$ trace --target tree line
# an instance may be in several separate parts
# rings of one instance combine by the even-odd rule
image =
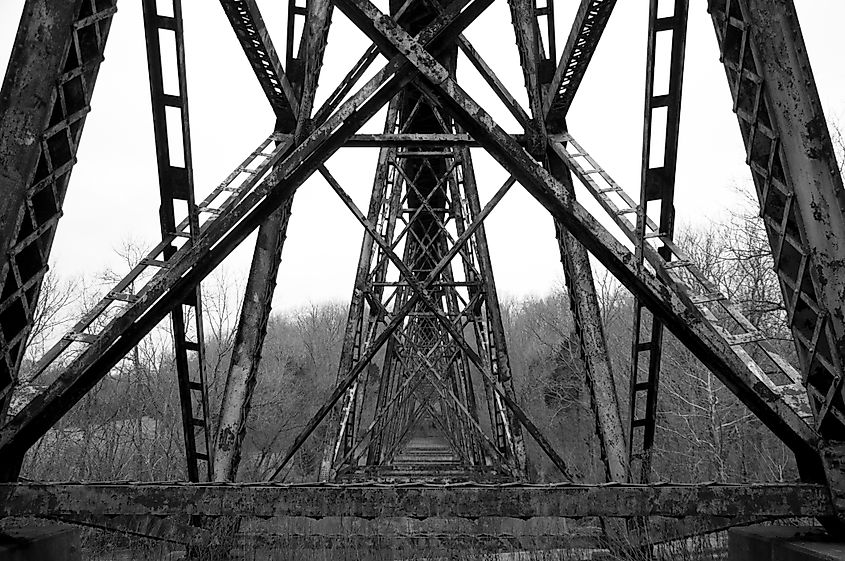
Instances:
[[[176,480],[185,478],[179,402],[168,320],[151,333],[60,421],[26,456],[22,476],[38,480]],[[668,332],[664,339],[653,480],[754,482],[794,480],[797,476],[793,455],[681,344]],[[500,301],[518,400],[583,481],[602,482],[604,473],[585,371],[574,332],[567,293],[562,283],[542,297],[510,297]],[[334,385],[347,312],[346,303],[322,303],[270,317],[238,478],[245,481],[265,479],[276,468],[279,458]],[[682,228],[677,238],[679,244],[733,302],[796,365],[794,352],[766,235],[758,218],[749,212],[732,214],[725,222],[706,228]],[[107,271],[95,278],[69,281],[48,274],[39,303],[30,348],[14,408],[19,408],[58,373],[61,363],[32,380],[33,360],[120,276],[120,271]],[[237,301],[244,288],[223,271],[203,283],[207,380],[213,424],[216,420],[238,316]],[[596,287],[623,417],[627,418],[633,297],[602,269],[596,268]],[[320,461],[326,430],[325,422],[298,452],[285,475],[287,482],[314,479]],[[559,480],[556,470],[526,434],[532,478],[538,481]],[[145,254],[139,243],[126,243],[119,252],[127,270]]]

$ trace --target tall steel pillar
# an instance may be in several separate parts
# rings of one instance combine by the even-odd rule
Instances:
[[[835,498],[845,504],[845,362],[845,309],[841,306],[845,296],[845,193],[793,1],[711,0],[709,6],[744,143],[785,304],[801,367],[801,379],[806,388],[814,416],[814,427],[820,434],[827,479]],[[807,478],[822,478],[821,474],[808,473],[803,457],[796,457]]]
[[[572,312],[573,324],[586,374],[607,481],[626,482],[629,476],[626,442],[619,402],[619,397],[607,346],[592,270],[587,251],[560,221],[555,221],[555,232]],[[614,1],[583,0],[574,20],[568,39],[554,75],[549,77],[543,105],[545,124],[548,134],[557,134],[566,131],[565,117],[581,79],[586,71],[593,51],[615,5]],[[554,153],[544,154],[547,169],[564,187],[571,198],[575,196],[571,173]],[[549,48],[549,57],[554,62],[554,52]],[[548,45],[554,45],[549,37]]]
[[[170,259],[181,245],[195,243],[200,233],[200,210],[195,201],[183,25],[181,0],[171,0],[168,5],[152,0],[143,0],[143,9],[160,197],[159,219],[162,237],[167,242],[162,254],[165,261]],[[171,312],[172,337],[181,408],[188,481],[210,481],[212,469],[207,388],[205,376],[205,358],[201,288],[198,284],[187,298]],[[162,42],[175,48],[164,50],[173,53],[177,87],[175,91],[166,91]],[[171,138],[178,138],[182,146],[170,148]],[[185,215],[182,225],[177,222],[177,215]],[[125,294],[131,300],[135,294]]]
[[[668,15],[659,15],[659,0],[651,0],[649,8],[645,102],[640,193],[640,200],[637,209],[635,252],[638,266],[645,267],[643,244],[654,244],[659,255],[668,263],[673,257],[670,245],[674,232],[674,197],[688,9],[688,0],[673,0],[672,12]],[[647,483],[650,478],[652,455],[657,419],[657,401],[662,352],[663,325],[638,298],[634,301],[628,419],[629,423],[628,448],[632,482]],[[664,64],[668,66],[658,68],[658,37],[671,37],[669,57]],[[646,223],[649,212],[649,202],[659,206],[656,232],[648,232]],[[657,91],[658,71],[668,76],[667,91]]]
[[[215,444],[216,462],[214,476],[215,481],[233,481],[236,477],[242,443],[268,322],[293,200],[291,197],[259,227],[257,238],[238,323],[220,410],[220,421]],[[331,3],[325,0],[309,2],[306,10],[298,5],[295,0],[289,0],[288,24],[287,65],[289,72],[293,67],[298,77],[289,89],[293,98],[277,100],[278,90],[274,87],[288,80],[269,38],[256,4],[252,1],[236,2],[224,0],[223,4],[249,59],[257,61],[266,60],[268,64],[254,64],[259,81],[266,84],[265,91],[276,115],[278,132],[292,134],[299,140],[307,131],[326,43],[331,14]],[[302,32],[299,48],[294,48],[293,37],[298,30]],[[262,54],[255,53],[257,42]]]
[[[4,421],[12,391],[16,384],[28,337],[33,325],[35,308],[43,278],[47,270],[49,255],[85,121],[113,15],[116,11],[115,1],[78,0],[58,3],[41,0],[27,0],[0,93],[0,190],[4,195],[0,200],[0,372],[0,423]],[[16,479],[22,455],[22,451],[14,457],[7,456],[0,471],[0,479]]]

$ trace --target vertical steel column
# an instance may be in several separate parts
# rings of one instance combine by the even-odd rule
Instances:
[[[57,3],[40,0],[26,1],[0,94],[0,211],[0,369],[0,424],[4,421],[24,354],[26,342],[33,325],[35,308],[67,188],[100,65],[112,18],[116,10],[114,0],[104,1],[80,0]],[[15,479],[20,458],[8,458],[0,478]]]
[[[596,425],[607,481],[626,482],[628,477],[628,465],[625,434],[620,410],[619,397],[608,352],[601,314],[588,252],[559,222],[555,220],[555,228],[564,274],[564,278],[569,296],[574,332],[579,343],[580,352],[586,371],[586,378],[596,419]],[[569,170],[555,157],[550,157],[549,162],[550,172],[574,195],[574,188]]]
[[[525,86],[528,96],[530,112],[534,122],[535,129],[539,129],[544,117],[542,103],[540,64],[541,56],[541,48],[539,42],[539,28],[536,13],[536,0],[509,0],[513,27],[515,34]]]
[[[218,481],[233,481],[236,477],[242,443],[268,322],[293,200],[292,196],[260,226],[243,301],[221,405],[220,422],[215,445],[216,459],[214,479]],[[331,14],[331,3],[323,0],[308,2],[307,20],[303,26],[298,50],[294,48],[295,17],[303,15],[293,0],[289,0],[287,51],[288,71],[295,65],[302,80],[295,79],[292,94],[295,100],[300,85],[303,96],[298,107],[283,103],[284,99],[277,91],[276,98],[267,93],[277,117],[277,128],[300,138],[306,133],[322,63]],[[245,1],[241,7],[227,1],[223,4],[250,61],[270,59],[267,64],[254,64],[259,81],[268,83],[264,91],[274,92],[272,85],[287,82],[256,5]],[[253,41],[242,39],[251,36]]]
[[[644,267],[643,244],[655,243],[658,254],[669,263],[673,252],[666,244],[672,241],[674,225],[674,195],[688,8],[689,0],[662,0],[666,4],[673,2],[672,15],[658,17],[660,0],[651,0],[649,11],[645,102],[641,176],[640,203],[637,210],[635,253],[637,267]],[[663,323],[650,313],[641,300],[635,299],[633,320],[630,376],[628,449],[632,482],[647,483],[650,477],[652,453],[656,423],[657,397],[662,349]],[[671,49],[667,68],[657,69],[659,37],[671,36]],[[647,232],[646,225],[649,202],[659,201],[658,233]],[[664,92],[655,91],[658,70],[668,76],[668,90]],[[662,131],[654,129],[655,113],[665,109],[665,124]]]
[[[589,388],[607,481],[625,482],[628,477],[628,465],[625,438],[616,385],[608,352],[592,270],[587,251],[566,229],[560,222],[555,221],[555,229],[572,315],[574,332],[579,343],[580,353],[586,369],[586,380]],[[568,69],[552,75],[553,69],[543,76],[544,87],[549,82],[546,100],[561,98],[554,102],[554,112],[549,114],[546,124],[549,134],[566,130],[565,115],[575,91],[560,94],[556,89],[566,90],[563,80],[576,89],[580,79],[574,75],[583,74],[615,2],[589,2],[585,0],[576,16],[570,37],[558,68]],[[575,193],[570,172],[554,154],[549,154],[546,166],[552,174],[567,190],[569,196],[574,197]],[[548,36],[549,49],[544,66],[554,65],[553,27]],[[553,1],[547,0],[547,11],[553,13]],[[620,530],[614,524],[613,531]]]
[[[159,214],[162,237],[176,236],[173,241],[183,239],[186,232],[188,238],[184,243],[194,244],[200,233],[199,210],[195,202],[194,191],[181,0],[170,0],[168,14],[161,14],[156,0],[143,0],[143,9],[161,204]],[[186,452],[188,480],[194,482],[211,480],[212,462],[208,421],[208,401],[206,384],[201,290],[199,283],[183,302],[175,307],[171,313],[175,359],[182,413],[184,440]],[[166,91],[165,85],[162,40],[174,46],[177,91]],[[180,205],[184,205],[189,227],[184,233],[177,228],[177,212],[181,213]],[[169,259],[179,248],[172,242],[164,251],[165,260]],[[171,139],[180,138],[180,147],[171,147]]]
[[[721,53],[755,186],[773,257],[808,396],[822,442],[827,480],[834,496],[845,501],[845,384],[845,363],[845,312],[841,304],[845,298],[845,221],[843,185],[793,2],[789,0],[710,0],[709,5]],[[816,480],[821,475],[804,469],[804,477]],[[797,457],[800,469],[805,463],[802,457]]]
[[[242,304],[220,408],[220,417],[215,443],[214,481],[235,481],[241,456],[241,447],[246,429],[246,423],[257,378],[257,374],[275,286],[291,210],[291,197],[259,227],[252,261]]]

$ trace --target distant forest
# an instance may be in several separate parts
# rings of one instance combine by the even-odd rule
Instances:
[[[27,454],[22,476],[39,480],[185,480],[180,414],[168,321],[151,334]],[[654,480],[739,482],[796,480],[794,456],[682,345],[669,334],[664,341],[654,472]],[[507,299],[501,302],[517,398],[583,482],[603,482],[604,473],[587,382],[573,327],[566,290],[562,285],[543,297]],[[245,481],[265,479],[275,469],[280,456],[334,385],[347,312],[347,303],[326,303],[272,316],[268,329],[238,479]],[[680,229],[678,242],[760,330],[770,336],[782,353],[796,363],[767,239],[758,218],[750,213],[734,215],[706,229]],[[238,315],[237,304],[243,287],[229,276],[216,274],[203,283],[205,318],[206,365],[212,420],[216,422]],[[89,279],[69,281],[47,276],[30,349],[30,359],[36,357],[120,276],[123,271],[110,271]],[[596,283],[623,416],[627,416],[633,297],[603,270],[595,268]],[[323,423],[294,459],[285,481],[314,480],[327,426]],[[527,434],[532,480],[555,481],[560,475]],[[18,408],[56,374],[54,369],[31,381],[28,372],[31,362],[21,372],[25,385],[13,407]],[[144,255],[143,249],[128,243],[120,253],[128,268]]]

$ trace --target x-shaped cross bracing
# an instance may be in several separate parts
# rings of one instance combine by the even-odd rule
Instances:
[[[206,224],[199,240],[191,247],[184,247],[170,260],[170,266],[152,279],[122,313],[99,333],[95,342],[64,369],[54,384],[30,403],[0,431],[0,452],[22,453],[54,423],[182,298],[301,184],[364,123],[411,80],[438,102],[585,246],[633,292],[781,438],[796,451],[817,462],[816,435],[787,405],[757,391],[754,379],[718,333],[697,319],[697,313],[653,275],[634,266],[632,254],[571,197],[564,188],[489,117],[457,84],[431,54],[443,49],[492,2],[488,0],[461,1],[450,4],[441,15],[415,38],[366,0],[339,0],[335,3],[391,58],[385,67],[345,102],[289,153],[276,155],[272,163],[277,166],[271,175],[242,194],[229,210]],[[341,397],[379,347],[417,301],[425,301],[416,291],[407,305],[403,306],[331,395],[332,405]],[[454,251],[438,264],[441,271],[454,256]],[[422,291],[433,280],[431,276],[419,284]],[[329,411],[324,406],[320,419]]]

